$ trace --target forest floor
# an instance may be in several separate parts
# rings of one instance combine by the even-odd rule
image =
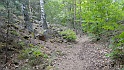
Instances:
[[[36,67],[35,65],[33,68],[29,65],[26,65],[28,61],[27,60],[18,60],[18,56],[19,54],[18,50],[15,52],[10,50],[6,51],[13,54],[9,55],[9,59],[7,63],[5,64],[3,64],[3,62],[5,59],[5,53],[2,52],[5,52],[4,50],[0,52],[0,70],[31,70],[120,70],[118,64],[116,64],[109,58],[104,55],[110,52],[110,49],[106,46],[108,46],[106,42],[100,42],[102,41],[97,42],[93,42],[91,38],[86,35],[82,35],[81,38],[78,34],[77,36],[77,40],[74,42],[66,42],[68,41],[63,42],[55,41],[59,39],[56,38],[47,40],[48,41],[43,41],[35,39],[31,39],[24,41],[28,43],[28,42],[32,40],[36,45],[36,43],[41,44],[45,47],[44,51],[49,54],[50,54],[49,62],[52,67],[50,68],[37,68],[42,66],[40,66],[40,65]],[[23,35],[29,35],[24,32],[20,35],[23,37]],[[28,68],[27,69],[23,69],[24,66]],[[12,39],[15,40],[16,40],[14,36]],[[13,42],[11,45],[15,45]],[[16,61],[16,63],[13,63],[13,61]],[[0,38],[1,40],[2,38],[2,37]],[[38,61],[37,59],[36,61]],[[17,38],[18,40],[18,37]],[[5,68],[2,68],[3,67]],[[13,69],[12,68],[13,66]]]
[[[53,66],[56,67],[52,70],[118,70],[120,69],[116,69],[119,67],[115,67],[113,62],[108,58],[104,55],[107,54],[109,52],[110,52],[105,45],[105,42],[104,44],[96,43],[91,42],[90,38],[88,36],[84,35],[81,37],[77,36],[80,38],[77,39],[77,43],[52,43],[53,46],[52,47],[48,47],[52,50],[53,50],[54,55],[56,51],[57,53],[57,54],[54,58]],[[50,45],[50,43],[46,43],[46,45]]]

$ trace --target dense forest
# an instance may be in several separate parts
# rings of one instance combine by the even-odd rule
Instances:
[[[124,70],[124,0],[0,0],[0,70]]]

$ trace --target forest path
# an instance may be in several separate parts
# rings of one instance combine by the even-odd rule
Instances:
[[[112,64],[110,62],[110,58],[109,60],[106,56],[105,58],[105,54],[109,51],[107,49],[100,44],[98,44],[90,42],[90,40],[87,36],[83,35],[82,37],[79,37],[77,41],[79,42],[77,43],[54,43],[50,46],[52,46],[51,50],[52,49],[54,54],[53,57],[54,60],[53,65],[56,68],[54,69],[52,70],[115,70],[112,68]]]

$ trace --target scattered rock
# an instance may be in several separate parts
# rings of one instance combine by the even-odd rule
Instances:
[[[43,35],[38,35],[38,39],[44,41],[46,41],[46,37]]]

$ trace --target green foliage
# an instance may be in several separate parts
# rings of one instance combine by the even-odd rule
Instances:
[[[52,66],[47,66],[45,70],[51,70],[55,68]]]
[[[120,69],[123,70],[124,70],[124,68]]]
[[[121,57],[123,60],[124,58],[124,34],[123,30],[124,26],[120,24],[118,24],[119,21],[124,20],[124,15],[123,11],[124,13],[123,7],[124,7],[123,5],[124,1],[118,1],[114,2],[113,0],[85,0],[81,6],[83,11],[82,14],[82,18],[84,19],[82,24],[83,30],[89,34],[91,34],[91,33],[96,36],[94,37],[103,38],[100,36],[104,36],[103,35],[110,38],[111,39],[110,46],[108,46],[112,49],[111,53],[107,54],[106,56],[113,58],[116,58],[117,59]]]
[[[100,34],[104,34],[105,31],[110,30],[116,30],[114,29],[118,28],[118,26],[117,21],[119,20],[123,20],[124,15],[122,9],[122,5],[116,2],[112,3],[112,0],[107,1],[105,0],[100,1],[96,0],[91,0],[93,1],[89,1],[83,2],[82,6],[83,8],[83,12],[84,10],[82,17],[83,15],[83,18],[85,22],[85,23],[82,24],[83,28],[83,30],[89,33],[92,33],[97,35]]]
[[[69,23],[73,21],[72,15],[73,13],[74,12],[70,9],[72,9],[72,4],[73,6],[72,2],[74,1],[70,0],[47,0],[45,4],[45,11],[47,16],[47,20],[51,23],[57,23],[58,25],[58,23],[63,25],[66,26],[68,22]],[[53,18],[52,20],[50,19]]]
[[[24,50],[21,51],[21,53],[20,57],[26,59],[35,58],[41,56],[41,57],[45,57],[46,58],[47,57],[48,59],[48,55],[43,53],[40,49],[36,47],[31,47],[33,48],[28,48]]]
[[[39,46],[35,46],[33,47],[27,48],[21,51],[19,57],[21,59],[28,59],[29,60],[29,64],[34,65],[36,65],[42,62],[41,58],[42,59],[47,59],[48,57],[48,55],[42,52]]]
[[[11,30],[10,33],[16,36],[17,36],[21,35],[15,30]]]
[[[19,40],[18,45],[24,48],[26,44],[24,43],[26,42],[20,41]]]
[[[30,47],[34,47],[34,45],[30,43],[29,46]]]
[[[0,10],[6,9],[5,8],[4,6],[1,2],[0,4]]]
[[[110,52],[107,56],[111,57],[112,58],[117,58],[115,59],[122,57],[120,58],[124,59],[124,32],[121,33],[113,38],[112,43],[113,44],[109,47],[112,48],[111,54]]]
[[[52,23],[58,23],[61,21],[60,18],[61,20],[60,16],[62,15],[58,15],[61,13],[62,9],[63,6],[61,5],[60,4],[58,1],[46,1],[45,6],[45,11],[47,15],[47,20]],[[53,18],[52,20],[50,19]]]
[[[77,37],[76,38],[76,33],[72,30],[68,29],[59,33],[63,36],[63,38],[68,40],[69,41],[75,41]]]
[[[48,58],[48,56],[49,55],[45,54],[44,53],[43,58]]]

